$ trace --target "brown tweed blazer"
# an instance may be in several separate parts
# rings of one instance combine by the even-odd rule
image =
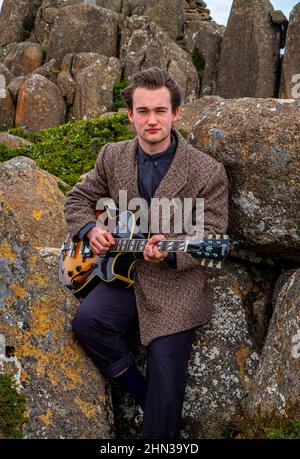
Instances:
[[[169,267],[165,262],[153,263],[142,261],[137,263],[134,286],[139,318],[141,342],[146,346],[155,338],[192,328],[204,324],[211,319],[213,303],[212,294],[206,283],[205,268],[201,267],[199,261],[187,253],[177,253],[177,268]],[[178,141],[178,147],[169,169],[156,191],[154,198],[199,197],[204,198],[204,233],[226,233],[228,221],[228,184],[224,166],[211,157],[189,145],[177,130],[171,129]],[[70,236],[74,237],[89,222],[95,220],[95,205],[100,197],[111,197],[118,206],[118,190],[127,190],[128,201],[135,197],[139,197],[138,186],[138,171],[136,153],[138,143],[137,136],[135,139],[105,145],[100,152],[94,168],[67,195],[65,206],[65,216]],[[171,233],[165,235],[167,239],[184,239],[184,236]],[[171,211],[171,228],[174,215]]]

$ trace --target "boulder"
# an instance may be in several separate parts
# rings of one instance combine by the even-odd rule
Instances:
[[[198,97],[199,89],[199,78],[191,57],[188,53],[181,48],[158,26],[153,22],[149,23],[145,17],[132,16],[124,19],[121,26],[120,59],[124,66],[124,78],[130,81],[132,75],[136,72],[153,66],[157,66],[168,71],[174,77],[181,87],[184,102],[190,102]]]
[[[246,397],[250,388],[252,378],[258,365],[259,356],[255,350],[253,340],[250,333],[248,298],[255,293],[256,288],[247,271],[241,264],[225,261],[220,271],[207,269],[209,285],[213,292],[215,308],[211,322],[197,329],[187,373],[188,377],[183,411],[182,438],[190,439],[209,438],[224,438],[226,428],[237,414],[241,412],[241,404]],[[140,438],[141,434],[133,422],[134,416],[138,413],[136,404],[112,380],[113,397],[116,402],[115,419],[117,438]],[[146,351],[139,343],[139,335],[136,328],[127,338],[141,372],[146,376]]]
[[[41,259],[38,252],[32,247],[27,237],[15,218],[13,211],[1,196],[0,201],[0,275],[1,285],[0,332],[1,338],[10,349],[10,357],[0,354],[0,372],[10,372],[15,376],[19,390],[23,393],[26,399],[26,414],[29,420],[24,424],[23,437],[29,439],[43,439],[47,438],[58,439],[88,439],[97,438],[110,439],[113,435],[113,420],[111,399],[104,380],[74,339],[71,329],[71,321],[76,311],[77,301],[63,290],[57,279]]]
[[[190,140],[195,147],[214,157],[225,165],[230,183],[230,201],[229,234],[253,250],[269,257],[300,261],[299,207],[300,197],[300,160],[299,156],[300,104],[293,100],[243,98],[219,102],[207,108],[195,125],[191,133]]]
[[[10,93],[12,97],[15,104],[17,103],[17,100],[20,89],[23,84],[26,80],[26,78],[25,76],[21,76],[10,80],[12,81],[8,84],[7,89]]]
[[[66,70],[62,70],[59,74],[57,78],[57,84],[59,87],[66,103],[67,107],[69,107],[73,104],[74,100],[75,92],[76,88],[76,84],[70,72]]]
[[[28,38],[33,27],[35,16],[42,0],[3,0],[3,2],[0,14],[0,45],[5,45],[14,42],[21,42]]]
[[[43,76],[56,85],[57,85],[57,79],[59,72],[55,59],[53,59],[34,70],[33,74],[38,74]]]
[[[34,74],[29,78],[27,79],[21,87],[18,98],[16,113],[16,126],[24,128],[31,131],[36,131],[57,126],[64,123],[65,119],[65,104],[60,90],[58,87],[43,76],[38,74]]]
[[[284,284],[277,296],[274,306],[274,312],[271,321],[267,338],[263,350],[259,366],[254,377],[247,404],[247,408],[248,414],[252,417],[257,415],[269,417],[270,416],[288,417],[292,419],[299,419],[300,413],[300,381],[299,377],[300,365],[300,318],[299,314],[300,302],[300,268],[293,273],[293,274]]]
[[[95,0],[98,6],[110,9],[118,13],[122,13],[124,17],[133,15],[144,16],[150,21],[154,22],[167,32],[170,37],[175,40],[182,35],[184,22],[185,0],[161,0],[158,2],[155,0],[112,0]]]
[[[300,3],[297,3],[294,7],[291,13],[287,32],[286,47],[283,60],[282,77],[283,80],[281,90],[282,98],[289,98],[300,99],[300,58],[299,54],[300,38]]]
[[[1,83],[0,86],[0,130],[7,130],[14,127],[15,112],[15,108],[14,106],[12,97],[9,91],[1,86]]]
[[[185,132],[190,133],[192,130],[196,122],[199,118],[204,110],[210,105],[223,100],[223,99],[218,96],[204,96],[199,99],[195,99],[193,102],[187,103],[182,105],[180,115],[178,121],[174,125],[175,128],[184,130]]]
[[[78,119],[96,117],[103,113],[112,110],[114,101],[113,85],[120,82],[122,70],[120,61],[114,57],[109,58],[102,55],[98,55],[97,60],[91,65],[76,73],[76,87],[73,107],[72,108],[69,114],[69,119]]]
[[[200,95],[204,96],[217,94],[217,80],[218,64],[223,36],[223,27],[219,26],[216,22],[210,21],[202,21],[198,19],[194,19],[186,22],[184,30],[184,41],[186,49],[190,54],[194,53],[195,57],[196,65],[201,82]]]
[[[118,23],[118,15],[110,10],[92,5],[82,4],[69,6],[59,9],[52,28],[49,43],[49,51],[47,56],[47,60],[56,59],[59,65],[62,61],[64,56],[69,53],[86,52],[94,52],[103,54],[109,57],[116,56],[118,35],[117,31]]]
[[[4,58],[4,63],[7,67],[16,77],[30,74],[36,69],[42,65],[44,57],[44,52],[40,44],[28,42],[23,42],[17,44],[13,50]]]
[[[11,148],[17,148],[25,146],[29,146],[29,147],[33,145],[31,142],[23,138],[6,133],[0,133],[0,143],[1,145],[5,145]]]
[[[13,76],[12,72],[7,68],[8,67],[1,62],[0,63],[0,75],[3,80],[4,77],[5,81],[5,86],[1,85],[1,88],[6,87],[14,78],[14,74]]]
[[[281,36],[279,29],[271,20],[274,9],[269,0],[234,0],[232,6],[227,26],[223,38],[219,66],[217,94],[225,98],[255,97],[260,98],[277,97],[279,92],[280,74],[280,58]]]
[[[12,208],[16,217],[27,234],[33,246],[39,247],[43,246],[60,247],[67,234],[67,230],[64,218],[63,209],[65,198],[64,194],[59,189],[56,177],[39,168],[35,162],[29,158],[20,156],[1,163],[0,164],[0,191],[7,202]]]

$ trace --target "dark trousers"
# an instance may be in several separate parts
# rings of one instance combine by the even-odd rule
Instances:
[[[134,356],[125,341],[124,336],[134,323],[138,323],[138,317],[133,287],[128,289],[100,283],[89,294],[81,304],[75,316],[72,324],[75,335],[102,375],[111,378],[116,376],[128,367],[136,364]],[[191,329],[155,339],[146,347],[147,355],[147,364],[146,371],[147,387],[143,421],[143,433],[145,439],[179,439],[180,435],[183,403],[186,384],[188,362],[195,333],[195,329]]]

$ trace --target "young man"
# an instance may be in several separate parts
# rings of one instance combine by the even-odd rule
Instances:
[[[73,321],[73,331],[87,353],[104,376],[115,379],[136,401],[143,411],[143,438],[175,440],[180,438],[182,411],[187,376],[186,372],[196,327],[210,321],[212,310],[212,295],[205,283],[205,268],[200,266],[200,262],[188,253],[167,254],[156,247],[156,241],[164,239],[183,239],[187,234],[174,234],[171,229],[168,234],[154,234],[144,249],[144,260],[136,264],[134,287],[127,289],[107,284],[103,282],[95,287],[82,302]],[[134,74],[130,87],[122,91],[122,95],[128,106],[128,116],[136,131],[136,139],[105,145],[102,149],[93,170],[68,193],[65,206],[65,215],[71,237],[87,237],[94,254],[106,253],[114,242],[113,235],[95,224],[95,208],[100,197],[111,197],[118,206],[119,190],[127,190],[128,201],[141,196],[150,204],[153,197],[173,199],[204,198],[204,233],[225,233],[227,228],[227,179],[223,165],[189,145],[172,124],[178,119],[181,96],[180,88],[167,72],[155,67]],[[147,348],[147,370],[145,379],[136,366],[134,357],[123,338],[132,323],[138,319],[141,342]],[[171,227],[174,228],[174,214],[170,213]]]

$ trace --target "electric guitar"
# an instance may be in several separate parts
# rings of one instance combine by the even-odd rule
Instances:
[[[90,248],[88,240],[81,240],[69,239],[62,244],[59,268],[59,278],[62,284],[77,297],[83,296],[99,281],[130,287],[134,284],[133,274],[136,263],[143,260],[143,252],[148,241],[137,225],[134,215],[131,211],[120,212],[113,234],[116,243],[110,247],[109,251],[102,255],[95,255]],[[189,252],[193,257],[201,259],[201,266],[221,268],[221,264],[230,249],[229,239],[227,235],[210,235],[206,238],[185,240],[163,240],[156,243],[159,250],[169,252]]]

